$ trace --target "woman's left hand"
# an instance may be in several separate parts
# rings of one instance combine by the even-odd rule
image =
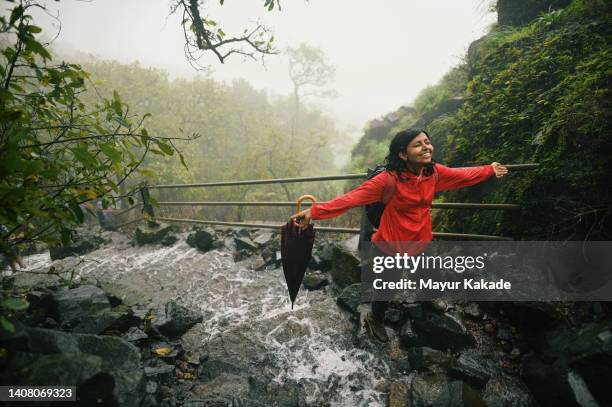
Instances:
[[[493,167],[494,171],[495,174],[497,178],[501,178],[502,177],[508,173],[508,169],[504,166],[497,162],[494,162],[490,165]]]

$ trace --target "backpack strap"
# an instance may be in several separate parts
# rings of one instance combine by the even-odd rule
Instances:
[[[396,184],[396,180],[393,174],[389,172],[387,176],[386,183],[383,192],[381,202],[386,205],[390,200],[395,190]]]

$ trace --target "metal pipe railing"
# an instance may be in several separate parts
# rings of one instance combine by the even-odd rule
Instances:
[[[178,202],[158,202],[159,205],[170,206],[267,206],[290,207],[295,207],[297,203],[288,201],[214,201],[184,202],[176,201]],[[516,210],[520,208],[520,206],[515,204],[498,204],[476,203],[434,203],[430,206],[435,209],[472,209],[495,210]],[[304,202],[302,206],[311,206],[312,202]]]
[[[156,185],[147,186],[150,189],[184,188],[209,187],[232,186],[269,184],[282,183],[309,182],[321,181],[359,179],[363,179],[367,177],[367,173],[357,173],[355,174],[346,174],[330,176],[301,177],[274,179],[254,180],[232,181],[225,181],[204,183],[188,184],[178,184]],[[527,164],[509,164],[505,166],[511,171],[519,171],[537,168],[540,165],[536,163],[531,163]]]
[[[132,206],[128,208],[122,210],[114,214],[115,216],[119,216],[129,212],[136,208],[138,208],[142,206],[144,204],[140,203],[137,203]]]
[[[242,222],[209,221],[205,220],[184,219],[160,217],[155,217],[154,220],[158,221],[195,224],[231,226],[279,230],[284,224],[266,224]],[[480,240],[503,241],[512,241],[513,239],[506,237],[488,235],[472,234],[467,234],[440,232],[434,232],[433,234],[434,238],[462,240]],[[359,228],[320,227],[317,227],[316,230],[322,232],[351,233],[357,234],[361,232]]]

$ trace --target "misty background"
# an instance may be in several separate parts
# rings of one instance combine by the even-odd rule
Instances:
[[[228,34],[240,32],[255,21],[263,23],[274,31],[276,47],[280,51],[303,43],[320,48],[336,71],[331,87],[337,91],[337,97],[328,99],[310,98],[307,103],[320,105],[352,144],[358,139],[366,122],[410,103],[422,89],[437,82],[450,68],[458,64],[464,56],[470,43],[485,34],[492,23],[496,22],[496,13],[488,11],[489,3],[482,0],[441,1],[387,1],[375,4],[371,2],[342,0],[330,1],[313,0],[281,3],[282,10],[267,11],[259,1],[244,2],[226,1],[222,7],[217,0],[203,4],[208,16],[221,23]],[[47,1],[47,13],[36,14],[37,22],[48,36],[57,34],[52,46],[64,53],[83,52],[102,59],[113,59],[123,63],[138,61],[144,66],[157,67],[167,71],[171,77],[193,78],[198,72],[188,63],[183,52],[184,40],[180,14],[170,14],[170,2],[145,0],[108,0],[76,1]],[[263,63],[239,56],[231,57],[222,65],[212,54],[203,56],[200,64],[209,66],[211,78],[224,81],[243,78],[256,88],[266,90],[270,95],[291,93],[292,84],[287,73],[287,59],[284,54],[266,56]]]

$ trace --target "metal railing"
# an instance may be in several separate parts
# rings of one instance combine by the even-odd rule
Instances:
[[[119,228],[143,220],[196,224],[234,226],[250,228],[258,228],[280,230],[282,223],[268,223],[234,222],[208,220],[186,219],[155,216],[153,207],[149,201],[150,190],[157,189],[182,188],[200,188],[234,186],[310,182],[338,180],[365,179],[369,173],[359,173],[328,176],[302,177],[274,179],[231,181],[185,184],[175,184],[146,186],[141,189],[142,202],[136,204],[131,207],[121,211],[117,215],[125,214],[136,208],[143,207],[142,211],[145,216],[122,223],[115,227]],[[176,201],[160,201],[159,206],[252,206],[291,207],[295,206],[295,202],[285,201],[202,201],[198,202]],[[431,208],[444,210],[449,209],[507,210],[516,210],[520,209],[519,205],[513,204],[473,203],[457,203],[433,202]],[[514,240],[509,237],[476,234],[460,233],[434,232],[434,238],[445,239],[486,240]],[[361,228],[326,227],[320,226],[316,230],[326,233],[364,233],[364,225],[369,225],[362,214]],[[511,171],[523,171],[537,168],[539,164],[532,163],[530,164],[511,164],[505,166]],[[304,205],[312,205],[308,201]]]

